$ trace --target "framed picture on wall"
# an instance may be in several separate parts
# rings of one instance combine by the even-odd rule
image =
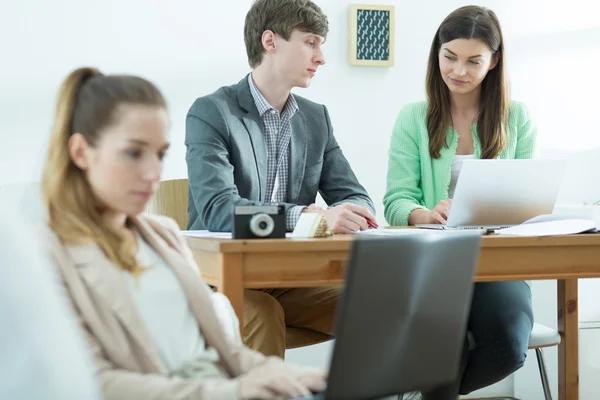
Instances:
[[[384,5],[367,5],[351,4],[349,11],[349,64],[357,66],[373,66],[388,67],[394,65],[394,6]]]

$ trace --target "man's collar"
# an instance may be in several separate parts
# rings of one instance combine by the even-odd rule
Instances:
[[[250,91],[253,98],[258,111],[260,117],[262,118],[267,111],[276,110],[264,97],[254,82],[252,74],[248,74],[248,82],[250,87]],[[283,115],[287,112],[290,116],[290,118],[298,111],[298,107],[297,102],[295,98],[292,93],[290,93],[287,100],[283,110]]]

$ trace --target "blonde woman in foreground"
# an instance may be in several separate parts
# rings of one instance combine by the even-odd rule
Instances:
[[[43,178],[43,195],[49,223],[43,234],[93,354],[104,398],[109,400],[194,399],[270,399],[311,395],[311,391],[323,391],[325,384],[325,372],[287,365],[280,358],[263,356],[228,338],[214,311],[210,290],[200,277],[191,252],[182,238],[175,222],[165,217],[152,217],[141,214],[159,182],[167,149],[169,122],[164,98],[153,84],[139,77],[104,75],[94,68],[82,68],[70,73],[60,89],[53,131]]]

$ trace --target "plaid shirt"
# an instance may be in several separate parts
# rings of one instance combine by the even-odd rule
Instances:
[[[260,116],[263,122],[265,138],[267,149],[267,183],[266,194],[263,202],[287,202],[287,191],[289,176],[289,167],[290,141],[292,133],[291,119],[299,109],[294,96],[290,94],[282,112],[272,107],[256,87],[250,74],[248,78],[251,93]],[[286,215],[287,230],[293,230],[305,206],[296,206],[289,209]]]

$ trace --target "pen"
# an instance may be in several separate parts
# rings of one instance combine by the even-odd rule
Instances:
[[[370,219],[367,219],[367,224],[368,222],[369,227],[377,229],[378,228],[378,224],[374,221]]]

